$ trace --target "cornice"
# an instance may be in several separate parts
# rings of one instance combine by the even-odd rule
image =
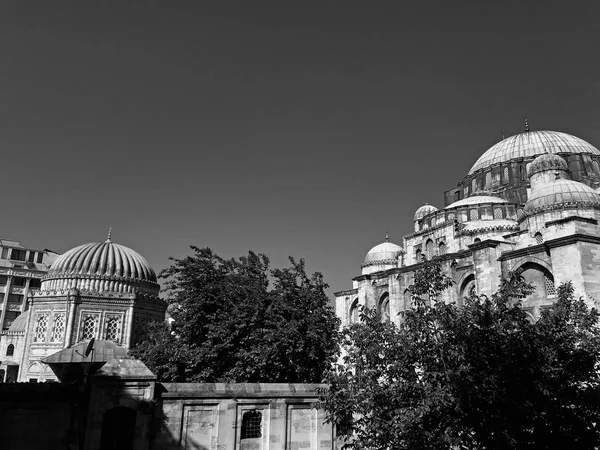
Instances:
[[[579,216],[571,216],[569,217],[545,222],[545,227],[556,225],[567,223],[573,221],[578,221],[591,224],[598,225],[598,221],[595,219],[587,218]]]
[[[515,223],[514,225],[493,225],[486,227],[482,227],[470,230],[466,229],[461,230],[458,234],[459,236],[464,235],[474,235],[482,232],[497,231],[505,231],[518,230],[519,226]],[[468,223],[467,221],[462,223]]]
[[[370,261],[366,263],[361,264],[361,268],[363,268],[376,265],[384,265],[397,264],[397,258],[393,258],[395,259],[390,259],[378,260]],[[400,254],[400,253],[401,252],[397,253]]]
[[[562,202],[557,204],[545,205],[529,210],[523,210],[523,214],[521,216],[518,220],[519,223],[532,216],[545,212],[559,210],[575,209],[584,208],[600,209],[600,202],[595,202],[584,201],[580,202]]]
[[[352,289],[348,290],[345,290],[337,292],[334,292],[334,296],[337,297],[345,296],[349,296],[358,294],[358,289]]]
[[[491,239],[488,239],[468,245],[468,248],[474,251],[483,250],[481,249],[490,248],[494,248],[501,244],[514,245],[510,242],[502,241]]]
[[[550,249],[581,242],[592,243],[600,245],[600,237],[577,233],[566,236],[553,239],[537,245],[516,249],[511,251],[503,252],[498,259],[498,261],[503,261],[529,255],[536,253],[546,252]]]

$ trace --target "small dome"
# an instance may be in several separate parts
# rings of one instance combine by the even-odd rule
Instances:
[[[535,174],[540,172],[547,171],[551,171],[560,170],[568,172],[568,166],[566,161],[561,157],[555,154],[550,153],[546,153],[535,158],[529,166],[528,169],[528,176],[530,177]]]
[[[66,290],[73,288],[87,290],[124,293],[131,293],[139,291],[158,296],[159,289],[155,272],[141,255],[130,248],[114,243],[110,239],[102,243],[90,243],[73,248],[57,258],[43,280],[41,290],[55,289]]]
[[[415,221],[419,220],[428,215],[437,211],[438,211],[438,208],[427,203],[416,210],[414,217]]]
[[[389,242],[384,242],[372,248],[367,254],[364,261],[363,265],[370,264],[379,263],[385,261],[395,260],[399,254],[403,251],[401,247],[393,243]]]
[[[600,194],[590,187],[582,183],[571,180],[563,179],[558,179],[552,182],[547,183],[532,191],[529,199],[525,205],[524,210],[527,213],[532,213],[539,210],[552,209],[561,206],[591,206],[600,207]]]
[[[469,171],[470,175],[482,169],[490,168],[490,166],[516,159],[529,158],[546,153],[565,154],[565,153],[578,154],[588,154],[600,156],[600,151],[589,143],[577,137],[564,133],[552,131],[530,131],[524,133],[518,134],[502,140],[486,151],[475,163]]]
[[[448,205],[445,209],[451,209],[464,206],[469,206],[474,205],[485,204],[508,203],[505,199],[498,197],[486,195],[473,195]]]
[[[15,319],[14,320],[9,328],[9,333],[12,332],[25,332],[26,330],[27,321],[29,314],[29,310],[28,310],[21,314]]]

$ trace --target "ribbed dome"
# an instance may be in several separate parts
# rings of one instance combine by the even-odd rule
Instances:
[[[507,203],[507,200],[503,199],[499,197],[484,195],[473,195],[448,205],[445,209],[451,209],[463,206],[477,205],[482,204],[486,204]]]
[[[550,183],[545,184],[532,191],[529,199],[525,205],[524,211],[530,213],[538,210],[551,209],[562,206],[577,206],[581,207],[590,206],[600,207],[600,194],[590,187],[582,183],[571,180],[563,179],[558,179]]]
[[[568,166],[566,161],[561,157],[555,154],[550,153],[546,153],[535,158],[529,166],[528,171],[528,176],[530,177],[535,174],[540,172],[547,171],[552,171],[556,170],[569,171]]]
[[[384,261],[394,260],[397,258],[398,254],[402,252],[402,248],[394,243],[388,242],[384,242],[372,248],[367,254],[364,261],[363,265],[373,263]]]
[[[564,153],[579,154],[591,154],[600,156],[600,151],[589,143],[577,137],[564,133],[552,131],[531,131],[512,136],[501,141],[489,149],[478,159],[470,170],[469,174],[496,164],[519,158],[527,158],[546,153],[551,153],[560,154]]]
[[[427,203],[416,210],[414,218],[415,221],[419,220],[428,215],[437,211],[438,211],[438,208]]]
[[[156,274],[145,259],[140,254],[129,248],[107,240],[106,242],[85,244],[74,248],[58,257],[43,280],[41,290],[77,288],[87,290],[115,292],[133,292],[140,291],[154,295],[158,295],[158,288]]]

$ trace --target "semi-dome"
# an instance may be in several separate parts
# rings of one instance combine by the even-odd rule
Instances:
[[[131,293],[136,292],[158,295],[159,288],[156,275],[144,257],[135,251],[122,245],[114,243],[109,238],[106,242],[85,244],[72,249],[57,258],[43,280],[41,290],[59,289],[64,290],[73,288],[103,292]]]
[[[565,179],[557,179],[554,181],[543,185],[536,189],[532,190],[530,197],[524,207],[524,211],[529,214],[539,211],[557,208],[563,206],[584,207],[588,206],[595,207],[600,207],[600,194],[590,187],[582,183],[576,181]]]
[[[8,332],[10,333],[21,332],[25,332],[26,330],[28,317],[29,315],[29,309],[21,314],[16,318],[14,320],[10,326]]]
[[[528,176],[530,177],[540,172],[548,171],[552,171],[559,170],[568,172],[568,166],[566,161],[561,157],[555,154],[550,153],[546,153],[535,158],[531,163],[528,168]]]
[[[426,204],[417,209],[415,213],[414,218],[415,221],[419,220],[428,215],[437,211],[439,209],[434,206],[427,203],[424,203]]]
[[[502,140],[485,152],[475,163],[469,171],[469,175],[481,170],[497,164],[520,158],[529,158],[546,153],[563,154],[589,154],[600,156],[600,151],[589,143],[577,137],[564,133],[552,131],[529,131],[524,133],[518,134]]]
[[[364,264],[375,263],[383,261],[395,260],[397,258],[398,254],[402,252],[402,247],[390,242],[384,242],[372,248],[367,254],[364,261]]]
[[[505,199],[498,197],[486,195],[473,195],[448,205],[445,209],[451,209],[459,207],[475,205],[483,204],[487,204],[508,203]]]

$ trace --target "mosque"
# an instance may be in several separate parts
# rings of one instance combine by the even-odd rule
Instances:
[[[72,363],[84,361],[103,363],[113,358],[125,356],[127,350],[145,337],[148,322],[165,320],[166,303],[159,299],[159,287],[155,273],[144,257],[132,249],[113,242],[110,233],[105,242],[87,244],[76,247],[57,257],[41,280],[40,289],[30,292],[28,298],[29,308],[14,320],[7,331],[2,334],[0,341],[0,382],[28,381],[33,382],[55,381],[62,368],[74,367]],[[85,347],[93,337],[95,341],[94,353],[85,356]]]
[[[582,139],[565,133],[552,131],[530,131],[526,121],[525,132],[503,139],[483,153],[456,187],[445,191],[443,209],[426,203],[416,211],[414,217],[414,232],[404,236],[398,245],[387,240],[369,250],[361,266],[361,274],[353,278],[353,288],[336,293],[336,311],[344,327],[358,320],[360,306],[379,309],[383,320],[398,321],[411,302],[405,289],[412,284],[415,272],[425,260],[435,259],[439,261],[445,274],[454,280],[454,286],[442,294],[444,301],[460,305],[473,289],[480,294],[491,295],[497,290],[500,278],[518,269],[527,281],[535,286],[535,292],[523,300],[523,306],[532,321],[537,319],[543,309],[549,307],[556,300],[556,286],[571,280],[577,297],[583,297],[590,306],[598,306],[600,299],[600,150]]]

